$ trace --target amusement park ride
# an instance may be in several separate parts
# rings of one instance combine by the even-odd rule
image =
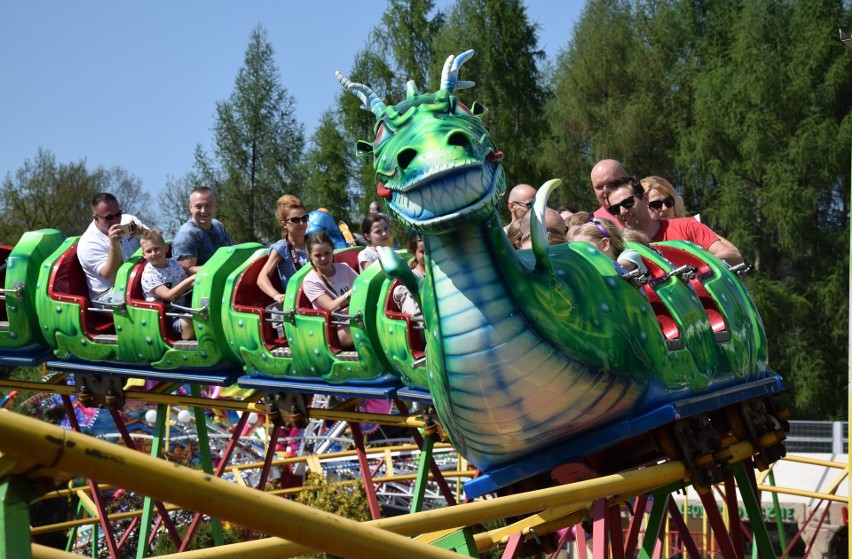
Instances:
[[[95,557],[99,541],[110,557],[145,556],[156,533],[163,532],[188,557],[287,557],[322,549],[344,557],[446,557],[502,548],[503,558],[554,551],[573,538],[582,557],[590,550],[596,559],[674,554],[661,532],[664,524],[674,525],[679,548],[695,557],[710,553],[689,533],[671,495],[690,486],[697,488],[715,539],[713,549],[728,559],[742,559],[747,541],[765,558],[775,554],[762,520],[746,531],[736,505],[739,496],[750,518],[762,518],[754,472],[783,457],[787,413],[774,402],[784,383],[768,366],[764,325],[737,271],[689,242],[636,245],[650,271],[639,283],[620,277],[606,255],[579,243],[548,247],[542,219],[548,196],[560,181],[544,184],[532,208],[532,250],[514,251],[503,232],[496,209],[505,189],[502,157],[481,122],[482,106],[465,107],[454,91],[473,84],[457,80],[460,67],[473,51],[448,58],[438,92],[422,94],[409,82],[405,101],[387,107],[369,87],[337,77],[377,117],[375,141],[358,143],[359,153],[374,155],[378,193],[390,215],[423,238],[427,254],[426,277],[418,280],[396,251],[382,250],[381,263],[358,275],[346,313],[313,310],[301,288],[308,266],[290,280],[280,309],[256,286],[268,249],[252,242],[220,249],[195,277],[191,307],[170,308],[143,300],[140,281],[144,261],[138,252],[120,268],[110,308],[93,308],[76,254],[76,241],[53,229],[27,232],[14,247],[0,247],[0,366],[41,365],[49,374],[42,383],[0,378],[0,388],[53,393],[67,413],[70,430],[0,410],[0,557],[67,557],[65,553],[30,543],[27,506],[79,475],[89,484],[77,489],[98,523],[90,550]],[[300,470],[327,471],[348,469],[363,479],[372,522],[359,523],[296,504],[259,488],[284,494],[300,484]],[[162,459],[172,405],[192,409],[203,472],[176,466]],[[124,446],[80,434],[76,408],[83,406],[108,411]],[[146,455],[127,430],[125,410],[142,402],[158,407]],[[140,513],[119,530],[103,484],[145,497]],[[255,464],[231,461],[252,419],[268,426]],[[404,429],[415,445],[376,448],[364,433],[366,424]],[[221,520],[275,537],[222,546]],[[214,457],[207,427],[210,415],[229,416],[232,435]],[[379,488],[405,485],[409,515],[381,518],[389,503]],[[420,300],[423,319],[402,314],[390,294],[401,283]],[[216,548],[199,552],[185,551],[204,515],[209,516]],[[174,312],[191,317],[198,340],[176,340],[165,325]],[[351,327],[355,350],[341,349],[335,325]],[[347,427],[355,450],[348,454],[332,445]],[[174,509],[198,511],[179,535]],[[336,261],[356,266],[357,247],[336,252]],[[282,459],[278,452],[285,444],[300,448]],[[488,531],[482,524],[496,519],[506,524]],[[427,507],[426,493],[447,506]]]

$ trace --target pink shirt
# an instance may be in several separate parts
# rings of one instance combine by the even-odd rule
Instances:
[[[316,300],[324,294],[328,295],[334,300],[351,289],[358,275],[348,264],[334,263],[335,274],[327,278],[331,288],[320,278],[315,269],[311,270],[305,277],[302,286],[303,291],[310,301],[315,309],[322,309],[316,304]]]

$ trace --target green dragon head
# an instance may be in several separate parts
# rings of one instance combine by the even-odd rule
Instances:
[[[456,56],[451,55],[444,65],[440,90],[434,93],[420,94],[413,82],[408,81],[406,99],[395,106],[386,106],[368,86],[352,82],[338,71],[336,76],[344,88],[356,95],[377,118],[373,143],[358,141],[359,155],[373,154],[378,194],[385,202],[388,211],[411,229],[420,233],[445,233],[489,216],[505,191],[505,177],[501,163],[503,155],[496,147],[480,118],[485,109],[475,103],[469,109],[452,94],[455,90],[473,86],[473,82],[458,81],[458,72],[462,63],[473,55],[473,49]]]

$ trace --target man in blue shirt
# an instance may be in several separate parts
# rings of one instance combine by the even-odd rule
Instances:
[[[194,274],[211,258],[219,247],[234,245],[223,224],[215,218],[217,207],[216,196],[212,189],[205,186],[194,188],[191,194],[189,208],[192,217],[181,226],[174,238],[172,246],[172,256],[186,269],[188,274]]]

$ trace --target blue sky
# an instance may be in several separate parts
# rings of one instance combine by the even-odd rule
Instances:
[[[141,2],[95,0],[76,2],[30,0],[2,2],[0,15],[0,178],[16,171],[42,147],[52,152],[59,162],[86,161],[88,168],[119,166],[140,179],[146,191],[157,193],[169,177],[180,177],[191,169],[195,144],[210,145],[216,102],[229,98],[253,27],[262,22],[273,46],[283,84],[297,101],[297,116],[310,136],[322,113],[332,106],[340,87],[334,77],[335,70],[350,71],[354,55],[365,46],[369,31],[379,23],[386,3],[380,0],[291,2],[286,0]],[[529,18],[539,24],[539,45],[551,59],[566,46],[584,2],[569,0],[526,0]],[[453,4],[448,0],[437,0],[440,8]],[[468,48],[460,38],[459,51]]]

